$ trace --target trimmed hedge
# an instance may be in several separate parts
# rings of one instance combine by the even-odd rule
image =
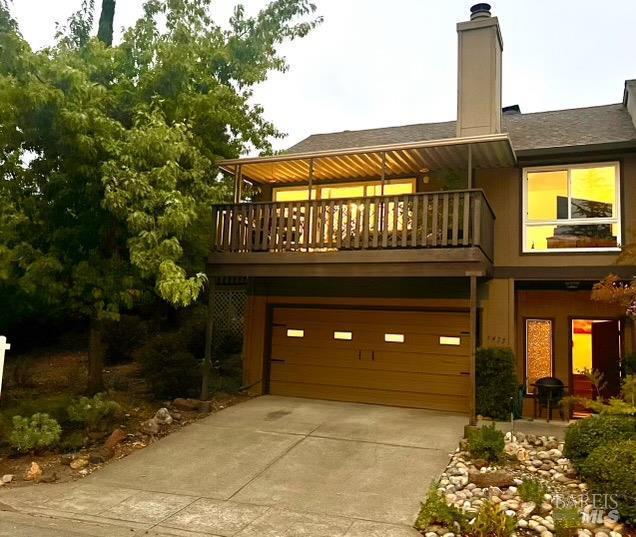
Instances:
[[[588,459],[581,464],[581,473],[588,483],[593,494],[606,494],[617,501],[617,509],[622,521],[632,524],[636,523],[636,440],[614,442],[595,448]]]
[[[512,349],[505,347],[478,348],[476,355],[476,396],[477,414],[499,420],[509,420],[511,410],[518,395],[518,383],[515,365],[515,357]]]
[[[597,447],[623,440],[636,440],[636,416],[609,415],[598,415],[583,419],[569,426],[566,432],[564,455],[569,458],[577,469],[581,471],[582,464]]]

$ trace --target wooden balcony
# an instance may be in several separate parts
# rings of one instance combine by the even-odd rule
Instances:
[[[281,202],[241,203],[215,206],[213,214],[213,243],[209,259],[209,271],[211,275],[272,276],[301,275],[391,276],[414,275],[465,275],[469,273],[485,275],[490,271],[493,257],[493,228],[495,216],[481,190],[462,190],[360,198]]]

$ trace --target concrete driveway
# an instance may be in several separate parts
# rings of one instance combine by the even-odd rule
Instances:
[[[0,501],[18,510],[0,513],[0,535],[21,535],[20,525],[44,522],[58,526],[40,527],[41,534],[26,528],[24,535],[41,536],[76,535],[134,535],[136,531],[143,535],[270,537],[288,536],[405,537],[418,534],[410,528],[429,485],[443,470],[462,433],[467,418],[457,415],[431,411],[270,396],[264,396],[229,408],[189,426],[124,459],[111,464],[77,483],[0,490]]]

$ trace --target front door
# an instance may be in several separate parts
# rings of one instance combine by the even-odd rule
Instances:
[[[620,390],[621,330],[620,321],[611,319],[573,319],[571,328],[572,342],[572,362],[571,367],[573,395],[588,398],[597,398],[599,394],[586,372],[593,372],[602,374],[602,383],[600,396],[605,399],[619,395]]]

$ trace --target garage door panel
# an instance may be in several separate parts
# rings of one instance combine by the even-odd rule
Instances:
[[[410,327],[415,331],[422,331],[427,332],[443,330],[452,330],[459,332],[469,330],[469,321],[465,313],[457,312],[423,312],[384,310],[378,311],[372,310],[309,308],[277,308],[274,314],[274,324],[285,324],[291,326],[299,322],[323,324],[327,321],[331,324],[345,327],[353,325],[363,326],[368,325],[376,326],[380,323],[387,326],[402,327]]]
[[[270,392],[276,394],[421,407],[466,412],[468,405],[470,359],[469,316],[464,312],[448,312],[279,307],[274,309],[271,341]],[[334,339],[334,331],[351,332],[351,340]],[[289,337],[287,329],[295,329],[298,337]],[[394,334],[393,341],[385,341],[385,334]],[[451,336],[451,341],[442,341],[439,336]]]
[[[469,353],[469,336],[447,330],[443,332],[442,336],[459,338],[459,345],[446,345],[440,344],[440,333],[426,334],[405,331],[403,327],[399,330],[393,327],[378,326],[371,328],[345,330],[339,327],[320,325],[297,322],[293,325],[295,330],[303,330],[303,337],[293,337],[287,336],[287,326],[273,326],[272,345],[277,347],[286,346],[293,348],[350,348],[372,350],[376,349],[390,351],[399,349],[403,352],[424,353],[430,353],[433,349],[436,354],[449,355],[465,355]],[[385,342],[385,334],[396,334],[404,336],[404,343]],[[334,331],[351,332],[351,340],[334,339]]]
[[[322,367],[281,363],[273,363],[271,370],[271,381],[295,382],[352,387],[375,389],[389,389],[393,391],[409,391],[419,393],[443,394],[450,393],[465,393],[468,389],[468,377],[461,375],[446,375],[396,371],[376,369],[362,369],[342,367]]]
[[[390,391],[384,390],[371,390],[359,388],[279,382],[271,382],[271,391],[278,395],[296,397],[308,397],[331,400],[379,404],[408,407],[423,408],[435,410],[465,413],[468,405],[466,396],[460,395],[448,395]]]
[[[371,351],[364,350],[359,353],[354,349],[327,349],[319,347],[313,347],[301,349],[280,345],[272,349],[271,358],[277,360],[283,360],[287,363],[302,365],[310,365],[326,367],[355,367],[363,369],[387,369],[391,370],[433,373],[458,374],[469,371],[470,361],[469,356],[448,356],[431,353],[416,353],[375,351],[373,360],[371,357]]]

